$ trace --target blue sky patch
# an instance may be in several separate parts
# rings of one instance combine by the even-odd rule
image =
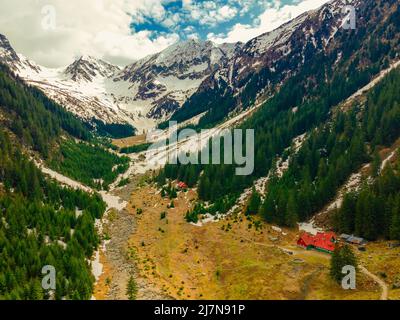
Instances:
[[[235,25],[240,24],[255,27],[260,23],[258,17],[267,9],[271,7],[281,7],[287,4],[297,4],[300,0],[283,0],[279,1],[273,0],[217,0],[213,1],[205,0],[162,0],[162,5],[163,13],[156,18],[151,14],[151,10],[141,13],[140,19],[133,19],[131,26],[132,32],[151,31],[151,37],[155,39],[161,35],[176,34],[183,40],[191,38],[207,39],[210,34],[222,36],[226,35]]]

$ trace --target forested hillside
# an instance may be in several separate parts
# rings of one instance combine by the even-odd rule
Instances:
[[[375,240],[382,237],[389,239],[400,240],[400,154],[398,150],[396,165],[393,167],[388,165],[372,184],[364,184],[360,191],[347,194],[344,199],[342,206],[338,211],[335,217],[336,227],[340,232],[351,234],[353,233],[371,240]]]
[[[0,299],[38,299],[49,298],[50,293],[43,290],[41,284],[43,266],[50,265],[55,266],[57,275],[56,290],[50,295],[56,299],[66,298],[75,299],[90,299],[94,281],[88,261],[99,243],[98,237],[94,227],[94,219],[101,217],[105,209],[105,204],[98,195],[90,195],[84,192],[61,187],[56,183],[45,179],[36,166],[23,155],[20,148],[14,145],[4,131],[0,129]]]
[[[2,124],[5,125],[15,133],[22,143],[31,147],[40,153],[46,159],[49,155],[51,147],[60,136],[62,130],[77,138],[85,140],[89,139],[91,134],[79,120],[60,106],[49,99],[38,89],[27,86],[20,80],[13,75],[6,66],[0,64],[0,112],[3,113]]]
[[[129,162],[127,158],[121,158],[107,151],[98,141],[85,124],[63,108],[48,98],[38,89],[28,86],[11,73],[6,66],[0,64],[0,112],[3,116],[0,120],[3,125],[12,131],[21,144],[29,147],[38,152],[48,163],[51,167],[72,178],[91,186],[100,189],[105,188],[117,178],[118,174],[126,171]],[[98,130],[105,132],[111,129],[108,127],[102,126],[98,122]],[[126,133],[133,130],[129,125],[122,130]],[[117,134],[121,128],[117,126],[113,132]],[[78,144],[72,137],[84,141]]]
[[[104,187],[126,168],[127,161],[108,152],[98,144],[93,136],[81,121],[47,98],[39,91],[26,85],[12,74],[6,67],[0,66],[0,271],[0,299],[87,299],[91,298],[94,281],[89,262],[99,243],[99,239],[95,227],[95,219],[101,218],[106,208],[105,204],[98,194],[91,194],[63,187],[45,177],[28,156],[33,152],[50,164],[62,153],[62,157],[57,164],[65,174],[77,179],[93,183],[92,177],[96,177],[104,183],[97,187]],[[56,272],[56,289],[52,291],[44,291],[41,284],[42,276],[42,268],[47,265],[55,266]],[[73,139],[79,139],[86,142],[78,143]],[[79,152],[74,153],[76,148]]]
[[[267,220],[290,226],[299,220],[303,221],[324,207],[329,201],[333,199],[339,187],[345,183],[351,174],[359,170],[363,164],[370,162],[377,148],[381,146],[390,146],[400,135],[400,93],[398,89],[400,85],[400,69],[389,74],[369,95],[365,105],[355,107],[347,113],[339,113],[333,121],[323,125],[311,134],[300,150],[292,159],[288,170],[281,179],[275,178],[269,183],[267,197],[262,207],[262,213]],[[370,239],[373,234],[358,232]],[[383,216],[376,210],[376,221],[379,221],[378,216]],[[375,225],[374,230],[384,230]],[[364,218],[367,219],[367,213],[364,211]]]
[[[105,137],[113,138],[114,139],[118,139],[127,137],[132,136],[136,134],[136,129],[129,124],[105,123],[102,121],[95,118],[92,118],[91,122],[85,122],[86,126],[91,130],[96,132],[96,134]]]
[[[276,163],[273,156],[268,164],[264,162],[265,168],[272,168],[265,200],[257,211],[269,222],[292,227],[299,221],[305,221],[321,209],[334,198],[339,188],[347,181],[351,174],[358,171],[362,165],[371,162],[379,147],[390,147],[400,136],[400,70],[394,70],[369,93],[365,103],[355,105],[347,112],[335,112],[335,117],[326,119],[316,118],[322,124],[312,131],[298,152],[291,156],[288,169],[280,178],[275,171]],[[400,187],[398,180],[398,172],[390,168],[385,170],[374,185],[366,185],[358,195],[352,194],[347,196],[337,219],[338,229],[344,232],[355,233],[370,239],[375,239],[380,236],[399,240],[399,208],[397,204]],[[224,174],[225,165],[204,167],[204,173],[200,179],[198,190],[201,199],[215,201],[210,211],[215,211],[215,207],[222,212],[232,205],[232,196],[240,187],[236,183],[242,183],[242,189],[246,179],[238,176],[219,184],[220,189],[215,190],[209,177],[210,171],[214,175]],[[158,181],[163,184],[165,178],[180,179],[194,185],[201,171],[194,166],[168,165],[158,177]],[[294,136],[306,130],[301,125],[296,134],[286,135],[288,145]],[[318,112],[318,104],[310,103],[308,111]],[[281,128],[279,132],[298,127],[301,121],[295,126],[290,122],[289,128]],[[260,165],[261,158],[256,158],[256,167]],[[221,198],[225,190],[231,190],[225,197]],[[308,117],[303,120],[316,119],[313,117]],[[233,181],[233,186],[225,182]]]
[[[127,170],[129,166],[129,158],[125,157],[120,157],[113,153],[108,152],[98,145],[94,144],[88,144],[83,142],[77,143],[71,140],[66,141],[62,141],[58,152],[54,154],[49,164],[55,170],[78,181],[82,182],[86,185],[100,190],[105,189],[121,174]]]

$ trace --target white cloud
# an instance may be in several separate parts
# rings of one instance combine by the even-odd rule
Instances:
[[[256,26],[247,25],[238,23],[229,31],[227,35],[216,35],[213,33],[208,34],[208,39],[209,39],[217,43],[224,43],[226,42],[231,43],[239,41],[245,42],[259,35],[273,30],[285,23],[307,11],[315,9],[328,2],[330,0],[303,0],[296,4],[281,6],[280,0],[275,0],[273,4],[269,7],[257,18],[259,21]]]
[[[187,24],[192,19],[195,25],[199,24],[214,27],[220,23],[232,20],[249,11],[254,3],[265,4],[272,3],[260,17],[254,17],[252,25],[237,24],[226,34],[217,35],[210,33],[207,38],[219,43],[228,42],[245,41],[275,28],[305,11],[315,8],[328,0],[297,0],[296,4],[282,6],[279,0],[230,0],[223,5],[218,6],[215,1],[183,0],[183,12],[179,13],[166,12],[162,5],[172,0],[8,0],[1,0],[0,17],[0,33],[7,35],[16,51],[43,65],[53,67],[64,66],[70,63],[79,55],[92,55],[120,65],[125,65],[143,57],[160,51],[179,40],[179,34],[184,34],[190,38],[198,37],[196,28],[180,29],[183,18]],[[149,17],[173,31],[168,34],[155,34],[149,31],[133,32],[130,26],[133,21],[136,25],[145,21]],[[41,10],[48,5],[55,7],[56,28],[52,30],[42,28],[42,20],[46,17]]]
[[[202,25],[215,26],[221,22],[228,21],[232,19],[238,15],[238,9],[235,7],[227,4],[222,6],[223,7],[218,7],[217,3],[213,1],[202,1],[196,2],[188,0],[183,0],[183,8],[188,12],[191,19],[198,22]]]
[[[160,20],[164,19],[165,13],[160,0],[137,0],[131,1],[119,0],[1,0],[0,21],[0,32],[7,36],[16,50],[31,59],[43,65],[54,67],[69,64],[77,55],[86,54],[102,57],[108,61],[123,65],[150,54],[158,52],[180,39],[176,34],[162,35],[153,39],[152,35],[149,31],[133,32],[130,27],[133,18],[139,21],[148,15]],[[42,24],[43,19],[47,17],[42,12],[42,8],[48,5],[55,6],[55,30],[43,29]]]
[[[179,23],[181,19],[181,17],[179,13],[175,13],[164,19],[161,23],[163,26],[174,29],[178,27],[176,26],[179,26]]]
[[[218,10],[218,16],[221,21],[228,20],[229,20],[236,16],[237,12],[237,9],[229,6],[227,5],[225,5]]]

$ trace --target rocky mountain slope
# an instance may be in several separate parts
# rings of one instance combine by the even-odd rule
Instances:
[[[96,77],[110,78],[111,77],[120,70],[120,68],[104,61],[90,56],[82,56],[75,61],[64,70],[64,74],[74,81],[79,82],[81,81],[92,82],[94,81]]]
[[[204,80],[211,74],[225,65],[229,60],[240,48],[242,44],[226,44],[222,46],[218,46],[210,41],[203,42],[195,40],[190,40],[185,42],[175,44],[161,52],[143,59],[128,66],[118,75],[114,81],[129,81],[132,94],[124,101],[129,104],[129,100],[134,104],[142,105],[147,112],[147,116],[151,118],[162,119],[168,118],[171,113],[175,111],[196,91]]]
[[[88,121],[94,118],[101,120],[107,123],[133,123],[133,117],[127,112],[114,103],[113,99],[109,95],[106,90],[110,78],[114,74],[119,71],[119,68],[103,61],[92,57],[80,57],[69,66],[65,68],[59,68],[53,69],[40,66],[21,55],[16,53],[5,36],[0,35],[0,61],[6,64],[14,72],[29,84],[39,88],[50,98],[59,103],[65,108],[81,118]]]
[[[40,72],[40,68],[26,59],[26,58],[21,55],[17,54],[15,50],[12,47],[8,39],[4,35],[0,34],[0,61],[8,65],[12,70],[17,72],[22,69],[29,69],[35,72]]]
[[[343,22],[340,13],[343,6],[342,1],[336,0],[320,9],[306,13],[273,31],[262,35],[244,44],[240,43],[217,45],[209,41],[191,40],[175,44],[161,52],[147,57],[131,64],[121,70],[116,66],[92,57],[80,57],[66,68],[52,69],[41,67],[23,57],[16,54],[6,38],[2,35],[0,42],[1,51],[0,60],[12,66],[13,70],[29,83],[42,89],[45,93],[71,111],[88,121],[94,117],[109,123],[118,123],[129,122],[140,130],[152,127],[157,123],[170,118],[180,121],[186,120],[210,109],[215,113],[215,105],[219,107],[218,115],[210,118],[223,118],[230,111],[242,105],[250,105],[256,96],[269,90],[272,84],[278,83],[289,77],[311,56],[317,52],[325,49]],[[255,81],[258,87],[251,92],[249,88]]]
[[[224,66],[218,69],[209,77],[203,83],[197,92],[171,118],[175,120],[183,121],[207,110],[209,114],[204,117],[203,122],[211,123],[220,121],[233,109],[251,106],[259,96],[267,96],[273,93],[277,86],[297,73],[307,62],[318,54],[326,52],[335,44],[335,36],[345,21],[347,16],[341,12],[345,6],[341,0],[333,0],[320,8],[303,14],[274,30],[261,35],[241,46]],[[360,5],[360,1],[353,1],[352,5],[356,7]],[[204,104],[205,96],[208,102]]]
[[[385,23],[386,19],[395,19],[398,1],[387,1],[378,5],[372,1],[363,1],[357,0],[351,1],[351,5],[356,11],[356,30],[351,30],[345,26],[350,16],[344,12],[346,5],[342,0],[333,0],[319,8],[305,13],[275,30],[261,35],[247,42],[231,59],[224,67],[217,70],[208,78],[204,82],[197,92],[171,118],[175,120],[183,121],[203,112],[207,112],[200,123],[211,126],[220,121],[232,110],[246,108],[254,103],[259,96],[266,98],[272,95],[289,79],[298,74],[300,70],[317,59],[333,59],[330,63],[336,68],[341,68],[341,61],[347,59],[354,46],[360,45],[359,50],[367,49],[349,38],[360,39],[376,28],[378,23]],[[311,73],[308,83],[309,89],[316,85]],[[370,45],[375,46],[377,39],[370,39]],[[385,33],[390,32],[383,27],[383,36],[389,38]],[[383,46],[389,46],[387,42]],[[396,35],[392,38],[397,39]]]

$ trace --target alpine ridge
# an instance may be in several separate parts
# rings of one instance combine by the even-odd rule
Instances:
[[[157,54],[149,56],[123,68],[118,67],[100,59],[90,56],[81,56],[68,66],[63,68],[47,68],[39,65],[16,53],[5,36],[1,35],[0,42],[0,61],[6,64],[17,74],[28,83],[41,89],[51,98],[84,120],[90,122],[93,118],[110,124],[115,123],[127,123],[132,125],[141,132],[154,127],[159,121],[168,119],[200,86],[204,80],[214,72],[225,65],[229,60],[241,47],[242,43],[217,45],[209,41],[190,40],[185,42],[177,43]]]

